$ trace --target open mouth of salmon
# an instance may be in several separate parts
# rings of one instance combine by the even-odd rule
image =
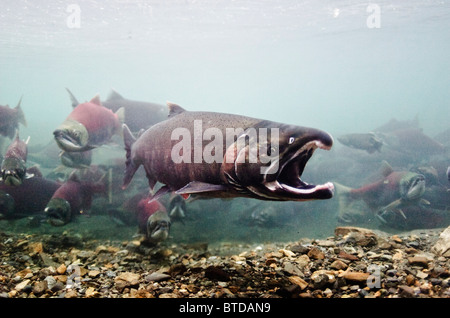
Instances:
[[[7,170],[2,172],[2,176],[1,176],[4,183],[9,186],[18,186],[22,184],[22,179],[23,181],[24,174],[21,173],[16,171]]]
[[[57,198],[51,200],[49,204],[44,211],[47,217],[47,222],[54,226],[62,226],[68,223],[70,219],[70,204],[66,201],[62,199]]]
[[[89,137],[89,133],[84,125],[74,120],[67,120],[62,124],[53,132],[55,140],[60,148],[63,150],[71,152],[77,152],[87,150],[88,141]]]
[[[277,197],[284,197],[297,201],[321,199],[328,199],[332,197],[334,193],[334,185],[330,182],[320,185],[309,184],[300,179],[307,163],[317,148],[328,150],[332,147],[331,146],[319,140],[313,140],[305,144],[300,148],[284,155],[283,164],[280,164],[278,175],[274,181],[266,182],[263,184],[270,192],[265,194],[269,199],[272,192]]]
[[[169,232],[170,227],[170,223],[165,221],[161,221],[156,224],[152,222],[152,224],[148,226],[148,232],[147,234],[149,238],[153,241],[162,241],[166,239],[167,239]]]
[[[406,194],[406,199],[412,200],[420,198],[423,195],[425,191],[425,177],[422,175],[418,175],[410,181],[409,189],[408,187]]]
[[[26,168],[25,163],[22,159],[14,158],[7,158],[3,160],[0,178],[6,185],[13,186],[17,186],[21,185],[26,174]]]
[[[54,132],[54,136],[58,146],[64,150],[71,151],[78,151],[82,150],[83,147],[80,140],[80,134],[69,131],[59,130],[55,130]]]

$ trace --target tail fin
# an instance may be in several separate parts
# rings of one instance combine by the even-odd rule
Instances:
[[[18,103],[18,104],[15,108],[17,112],[17,116],[18,122],[22,124],[26,127],[27,126],[27,122],[26,121],[25,116],[22,109],[21,110],[21,105],[22,97],[21,97]]]
[[[368,217],[368,211],[366,206],[363,201],[359,200],[353,196],[351,192],[352,188],[334,182],[335,187],[338,195],[338,221],[345,224],[354,224],[360,222],[365,222]]]
[[[335,182],[334,183],[337,195],[338,203],[338,218],[339,222],[347,223],[351,223],[352,219],[347,217],[347,216],[349,212],[350,202],[351,204],[350,194],[351,188],[340,184]]]
[[[126,124],[123,124],[123,136],[126,153],[126,163],[125,174],[123,182],[122,189],[126,189],[127,187],[131,181],[135,173],[139,167],[135,165],[131,157],[131,150],[132,146],[136,140],[136,138],[134,137]]]
[[[345,186],[336,182],[334,182],[336,192],[338,196],[339,210],[344,209],[351,203],[350,192],[352,189],[352,188]]]

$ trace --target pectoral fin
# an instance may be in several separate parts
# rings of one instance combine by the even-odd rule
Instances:
[[[391,210],[396,209],[401,205],[403,201],[400,199],[398,199],[392,202],[388,205],[383,208],[383,210]]]
[[[202,182],[194,181],[188,184],[174,193],[179,194],[191,194],[209,192],[220,191],[224,191],[228,189],[228,187],[224,185],[211,184]]]

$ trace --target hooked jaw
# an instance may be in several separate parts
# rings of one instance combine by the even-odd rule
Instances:
[[[423,175],[419,174],[407,182],[408,183],[404,185],[402,183],[401,187],[405,187],[407,189],[402,190],[402,197],[407,200],[415,200],[419,198],[424,194],[425,190],[425,178]]]
[[[71,215],[71,208],[69,202],[63,199],[59,198],[54,198],[50,200],[50,201],[44,211],[46,214],[48,223],[54,226],[62,226],[66,224],[70,221]]]
[[[20,186],[26,174],[26,167],[25,163],[22,159],[14,158],[6,158],[3,162],[1,172],[1,178],[6,185],[13,186]]]
[[[149,217],[147,221],[147,231],[146,236],[150,241],[155,242],[159,242],[163,241],[167,239],[169,235],[170,225],[171,225],[169,220],[165,219],[166,218],[160,219],[158,216],[159,213],[164,213],[166,212],[159,211]]]
[[[88,142],[89,134],[86,128],[80,123],[76,121],[71,120],[70,122],[69,120],[65,122],[53,132],[55,140],[59,147],[63,150],[71,152],[76,152],[88,150],[90,148],[87,146]]]
[[[324,133],[324,139],[317,139],[307,142],[295,151],[279,156],[278,162],[272,163],[278,165],[278,172],[275,179],[269,181],[267,175],[264,176],[263,187],[263,191],[258,187],[248,187],[252,192],[269,200],[288,200],[301,201],[323,199],[327,199],[332,198],[334,191],[334,185],[330,182],[320,185],[309,184],[301,180],[301,176],[307,163],[317,148],[326,150],[330,150],[332,145],[332,140],[330,135]]]

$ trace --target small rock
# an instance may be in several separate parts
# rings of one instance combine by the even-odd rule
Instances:
[[[409,286],[414,285],[414,284],[416,280],[414,276],[410,274],[408,274],[405,279],[407,285]]]
[[[369,230],[364,228],[354,227],[349,226],[347,227],[339,227],[335,228],[335,236],[343,236],[346,242],[353,242],[360,246],[371,246],[376,245],[378,241],[376,236],[373,232]]]
[[[409,298],[414,296],[414,289],[412,287],[405,285],[399,285],[400,295],[403,297],[407,297]]]
[[[78,296],[78,294],[76,290],[72,289],[70,290],[69,290],[65,293],[64,297],[67,298],[77,298]]]
[[[154,298],[154,297],[151,293],[146,290],[142,289],[138,289],[140,290],[137,290],[134,296],[136,298]]]
[[[286,257],[294,257],[295,255],[295,253],[289,250],[285,249],[280,249],[279,252],[283,254]]]
[[[219,267],[215,266],[209,266],[205,271],[205,277],[216,280],[223,281],[228,281],[231,279],[230,278],[229,274]]]
[[[306,281],[301,278],[297,276],[290,276],[288,279],[291,283],[296,285],[300,287],[301,290],[304,290],[308,285],[308,283]]]
[[[313,259],[320,260],[325,258],[325,255],[319,248],[315,247],[314,247],[310,249],[310,250],[307,254],[307,256]]]
[[[316,289],[320,289],[324,288],[327,283],[328,285],[329,280],[328,275],[324,274],[318,274],[320,275],[316,275],[313,279],[311,275],[311,278],[313,282],[313,288]]]
[[[432,285],[441,285],[443,281],[442,279],[438,278],[431,278],[430,281]]]
[[[304,275],[299,267],[290,262],[286,262],[283,267],[283,270],[289,274],[294,275],[300,276],[304,276]]]
[[[173,264],[169,269],[169,274],[173,276],[179,275],[185,273],[187,269],[185,265],[181,264]]]
[[[31,269],[27,268],[25,268],[25,269],[16,273],[15,276],[20,276],[18,277],[24,278],[31,273],[32,273]]]
[[[292,246],[290,250],[295,253],[302,254],[306,254],[309,250],[310,249],[300,244],[298,244],[293,246]]]
[[[420,279],[424,279],[428,277],[428,274],[422,271],[418,271],[416,274],[416,278],[417,277]]]
[[[61,275],[65,273],[66,273],[67,269],[66,265],[65,264],[61,264],[56,270],[57,273]]]
[[[428,260],[426,257],[420,256],[415,256],[413,257],[409,257],[408,260],[409,264],[414,265],[420,266],[426,268],[428,268]]]
[[[327,298],[329,298],[333,295],[333,291],[330,289],[328,288],[327,287],[323,293]]]
[[[48,288],[47,281],[43,280],[45,281],[40,281],[34,284],[33,288],[32,289],[33,294],[37,295],[38,296],[40,295]]]
[[[314,272],[313,272],[311,276],[309,277],[313,280],[317,279],[315,278],[321,275],[326,275],[327,277],[327,281],[331,282],[329,283],[334,283],[336,279],[335,280],[335,275],[334,271],[324,270],[318,270]]]
[[[391,235],[391,240],[392,240],[397,243],[401,243],[404,241],[397,235],[393,235],[392,237]]]
[[[82,250],[78,252],[77,255],[80,259],[87,259],[91,257],[93,257],[97,254],[93,251],[87,250]]]
[[[298,267],[301,269],[305,268],[310,262],[311,261],[309,257],[305,254],[302,255],[296,258],[296,262]]]
[[[353,272],[345,272],[343,275],[344,278],[349,281],[358,282],[366,282],[368,278],[370,275],[369,273]]]
[[[115,278],[115,282],[118,283],[123,283],[124,286],[131,286],[138,285],[139,283],[140,276],[141,275],[130,272],[124,272]]]
[[[162,293],[164,294],[160,294],[159,297],[160,298],[178,298],[178,295],[174,293]]]
[[[330,266],[332,268],[338,270],[345,270],[348,266],[347,264],[340,260],[337,260],[333,262]]]
[[[344,259],[352,261],[356,261],[360,259],[356,256],[351,254],[349,254],[341,250],[338,255],[338,257]]]
[[[17,291],[21,291],[29,284],[30,280],[28,279],[25,280],[20,283],[16,285],[14,289]]]
[[[90,287],[88,288],[87,288],[85,292],[85,296],[88,298],[92,298],[99,297],[102,295],[97,291],[96,291],[94,287]]]
[[[266,266],[270,266],[272,264],[276,264],[278,261],[274,258],[268,258],[265,262]]]
[[[449,226],[440,234],[439,238],[435,244],[431,249],[432,251],[438,255],[446,257],[450,257],[450,226]]]
[[[51,291],[56,292],[64,289],[65,287],[65,286],[62,282],[58,281],[52,286]]]
[[[97,270],[91,270],[88,272],[88,276],[94,278],[100,275],[101,272]]]
[[[59,266],[59,264],[52,260],[52,259],[47,253],[43,252],[42,251],[39,255],[44,265],[48,267],[55,267]]]
[[[333,247],[335,246],[335,242],[330,240],[316,240],[317,245],[324,247]]]
[[[404,259],[404,253],[401,251],[396,252],[392,257],[392,260],[395,261],[400,261]]]
[[[171,278],[171,276],[167,274],[156,272],[151,273],[151,274],[146,276],[145,279],[146,282],[157,281],[155,282],[166,280],[170,278]]]
[[[43,246],[41,242],[38,242],[34,243],[29,243],[28,246],[29,250],[31,254],[38,254],[42,252],[43,252]]]
[[[52,276],[48,276],[44,279],[47,283],[47,288],[51,290],[56,283],[56,281],[54,277]]]

